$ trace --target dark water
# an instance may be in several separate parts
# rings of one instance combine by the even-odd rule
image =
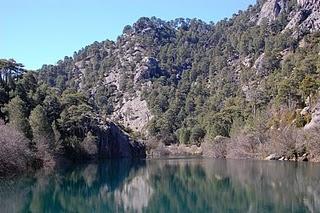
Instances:
[[[92,164],[56,172],[50,175],[38,174],[33,177],[26,177],[13,180],[3,180],[0,184],[0,212],[165,212],[197,212],[299,212],[320,212],[320,165],[316,164],[248,161],[230,161],[199,159],[169,159],[165,160],[129,161],[123,160],[111,161],[97,165]]]

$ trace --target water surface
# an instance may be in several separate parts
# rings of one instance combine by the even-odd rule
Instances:
[[[320,165],[308,163],[271,162],[249,161],[231,161],[203,159],[163,159],[159,160],[143,160],[139,161],[121,160],[114,160],[98,164],[83,165],[59,171],[49,175],[40,174],[30,177],[25,177],[12,180],[1,180],[0,185],[0,200],[1,212],[165,212],[250,212],[320,212]]]

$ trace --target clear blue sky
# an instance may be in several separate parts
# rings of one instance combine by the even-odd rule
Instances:
[[[215,22],[247,8],[250,4],[254,4],[257,0],[0,0],[0,58],[13,58],[22,63],[29,69],[35,69],[39,68],[44,64],[54,64],[65,56],[72,56],[74,52],[91,43],[108,39],[115,40],[121,33],[124,26],[128,24],[132,24],[140,17],[144,16],[148,17],[155,16],[165,20],[171,20],[179,17],[188,18],[198,18],[208,22],[212,21]]]

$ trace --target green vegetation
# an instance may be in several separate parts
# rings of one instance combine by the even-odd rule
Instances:
[[[319,60],[319,33],[305,36],[305,41],[308,45],[304,47],[298,47],[299,40],[291,36],[291,32],[281,33],[285,25],[279,20],[271,25],[263,24],[259,26],[249,20],[258,6],[256,6],[250,10],[242,13],[227,21],[222,21],[214,25],[208,25],[194,19],[183,28],[179,28],[172,40],[161,47],[157,57],[162,68],[168,71],[167,76],[153,80],[153,86],[145,91],[144,95],[155,116],[149,126],[150,133],[166,143],[196,143],[206,139],[211,140],[219,135],[229,137],[239,120],[244,127],[250,128],[250,120],[255,117],[257,113],[266,113],[270,108],[279,112],[287,109],[292,111],[305,107],[305,101],[308,96],[313,104],[316,100],[317,93],[319,86],[319,70],[318,66]],[[256,65],[247,67],[242,63],[247,60]],[[294,120],[302,119],[297,113],[287,124]],[[191,136],[196,132],[200,132],[203,134],[196,134],[196,138]],[[266,122],[275,118],[270,117]],[[301,123],[296,125],[301,128]]]
[[[29,71],[25,74],[17,74],[11,75],[13,79],[9,76],[7,82],[2,78],[2,90],[7,90],[8,97],[8,101],[3,103],[2,111],[4,121],[17,130],[25,135],[28,139],[33,140],[34,143],[42,138],[54,144],[67,144],[66,140],[69,136],[73,136],[80,140],[84,139],[85,135],[89,130],[91,125],[95,125],[95,116],[94,111],[88,102],[87,98],[82,94],[73,90],[66,90],[62,93],[47,85],[38,82],[38,73]],[[53,127],[59,133],[60,139],[59,141],[54,141],[54,134]],[[1,70],[7,69],[8,70],[14,68],[1,68]],[[7,61],[3,61],[4,67]]]
[[[197,19],[178,19],[168,22],[155,18],[141,18],[132,26],[126,26],[122,34],[116,42],[110,41],[96,42],[74,53],[74,57],[66,57],[55,65],[45,65],[36,72],[26,72],[22,65],[12,60],[0,60],[0,118],[9,126],[24,135],[30,142],[30,150],[36,154],[44,146],[76,158],[82,155],[89,143],[95,143],[99,134],[99,125],[115,118],[132,121],[125,115],[119,113],[119,107],[139,94],[146,101],[152,116],[143,132],[129,131],[166,144],[200,144],[204,142],[212,142],[217,136],[230,137],[245,135],[248,139],[235,142],[234,147],[240,145],[254,151],[257,143],[265,144],[271,130],[289,127],[302,127],[310,121],[310,114],[299,114],[301,110],[307,106],[311,109],[317,102],[320,83],[320,33],[299,34],[296,29],[286,30],[291,12],[299,8],[293,0],[273,23],[265,20],[258,24],[255,18],[259,14],[264,1],[259,1],[255,6],[250,6],[247,11],[240,11],[231,18],[209,24]]]
[[[142,96],[146,101],[154,117],[149,123],[148,128],[149,136],[154,137],[166,144],[176,143],[197,144],[207,140],[211,140],[220,135],[229,137],[231,132],[235,131],[240,122],[247,129],[253,128],[250,122],[258,115],[272,109],[274,115],[283,111],[301,109],[306,106],[305,101],[309,97],[313,105],[316,101],[319,84],[319,34],[315,33],[310,35],[294,36],[291,30],[283,31],[289,21],[289,13],[297,8],[296,3],[291,2],[276,20],[269,24],[266,20],[259,25],[251,19],[260,11],[264,1],[259,1],[255,6],[251,6],[247,11],[241,11],[230,19],[226,19],[216,23],[208,24],[198,19],[178,19],[168,22],[155,18],[141,18],[132,26],[126,26],[123,33],[130,36],[120,36],[116,42],[108,41],[96,42],[74,54],[73,58],[66,57],[63,61],[59,61],[57,66],[44,66],[39,75],[39,80],[62,91],[67,88],[82,91],[90,100],[97,112],[102,115],[111,115],[116,111],[119,100],[125,93],[132,94],[136,90],[143,90]],[[145,55],[149,58],[149,74],[142,77],[139,82],[134,80],[139,64]],[[104,82],[104,77],[108,75],[116,70],[120,73],[120,81],[119,88],[114,84]],[[296,126],[300,127],[308,120],[297,114],[287,124],[296,119]],[[277,117],[270,117],[265,123],[278,123],[281,121],[272,121]],[[115,56],[119,52],[124,62],[119,62]],[[146,87],[144,82],[152,81],[152,85]],[[298,47],[302,40],[307,45]],[[127,53],[131,54],[129,61]]]
[[[45,152],[46,158],[50,158],[49,161],[53,161],[52,157],[58,153],[71,153],[68,158],[77,158],[80,153],[82,157],[81,148],[81,143],[88,140],[87,134],[92,135],[93,129],[98,129],[97,119],[94,110],[90,105],[87,98],[82,94],[73,90],[66,90],[62,93],[44,83],[37,81],[39,73],[24,70],[21,65],[12,60],[1,60],[1,66],[0,91],[2,91],[1,106],[1,121],[2,129],[7,131],[6,134],[7,140],[11,140],[12,143],[5,141],[7,149],[15,149],[15,141],[22,140],[24,144],[27,144],[24,151],[29,154],[26,163],[28,167],[34,167],[34,161],[37,164],[43,164],[46,159],[42,159]],[[91,140],[90,143],[95,143],[95,140]],[[4,127],[5,123],[10,127]],[[18,168],[22,170],[23,165]],[[8,156],[12,152],[7,152]],[[24,150],[18,150],[20,153]],[[3,153],[7,158],[6,153]],[[6,162],[0,162],[1,164]]]

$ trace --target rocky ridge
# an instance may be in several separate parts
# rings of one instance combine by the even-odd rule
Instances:
[[[152,19],[142,18],[132,26],[125,27],[122,35],[118,38],[116,42],[109,41],[97,42],[85,48],[85,51],[79,51],[71,61],[72,71],[69,71],[69,81],[72,80],[76,88],[90,94],[92,101],[99,102],[97,97],[101,88],[106,91],[107,95],[103,94],[102,97],[108,96],[106,110],[99,113],[103,119],[116,122],[133,131],[144,135],[148,134],[147,127],[154,115],[143,95],[143,90],[153,87],[153,80],[162,76],[166,76],[168,72],[172,72],[178,68],[173,67],[169,70],[165,70],[161,65],[158,56],[161,46],[168,44],[175,39],[178,28],[184,25],[173,27],[168,22]],[[320,31],[320,2],[316,0],[268,0],[262,2],[261,6],[254,19],[256,25],[262,25],[265,19],[269,24],[280,18],[283,13],[289,13],[287,25],[284,28],[284,32],[292,30],[292,37],[309,33]],[[246,69],[251,69],[255,71],[255,75],[262,78],[269,74],[267,69],[264,67],[265,53],[261,53],[257,59],[253,60],[254,57],[250,55],[244,58],[236,54],[227,59],[227,65],[231,67],[234,71],[231,75],[234,80],[240,84],[240,80],[241,70],[244,65]],[[246,84],[241,85],[242,89],[245,94],[248,101],[254,100],[260,93],[260,81],[253,81]],[[85,80],[91,78],[95,75],[95,81],[93,85],[89,85]],[[288,50],[281,53],[283,60],[290,51]],[[185,70],[190,69],[190,63],[185,62]],[[99,70],[94,74],[87,72],[92,69]],[[179,80],[181,72],[177,72],[176,78]],[[211,43],[205,44],[206,48],[210,48]],[[184,41],[187,43],[193,41]]]
[[[152,119],[152,114],[148,108],[147,103],[141,96],[141,92],[144,87],[150,87],[152,78],[161,76],[163,71],[160,69],[157,59],[153,57],[153,53],[156,51],[156,47],[151,47],[140,42],[141,37],[148,36],[153,26],[140,26],[142,23],[136,23],[132,28],[119,37],[116,43],[107,41],[107,42],[98,43],[92,54],[84,58],[82,57],[74,59],[74,67],[72,71],[73,78],[77,86],[81,90],[87,89],[83,83],[85,78],[88,78],[86,71],[88,67],[97,66],[104,66],[100,64],[103,59],[112,60],[112,66],[108,69],[103,71],[102,76],[88,91],[93,98],[95,96],[99,87],[103,87],[112,88],[113,106],[112,113],[106,116],[108,120],[117,122],[137,132],[145,132],[147,123]]]
[[[311,33],[314,32],[319,31],[320,27],[320,2],[316,0],[297,0],[298,8],[290,12],[290,16],[289,17],[290,21],[285,28],[285,30],[292,30],[296,31],[300,35],[307,33]],[[264,3],[260,12],[258,18],[257,24],[260,25],[265,20],[270,23],[278,18],[283,12],[289,10],[289,4],[295,1],[291,0],[269,0]]]
[[[286,29],[298,29],[298,33],[301,35],[302,34],[316,32],[320,30],[320,2],[316,0],[298,0],[299,9],[295,12],[292,14],[292,18],[288,25],[287,25]]]

